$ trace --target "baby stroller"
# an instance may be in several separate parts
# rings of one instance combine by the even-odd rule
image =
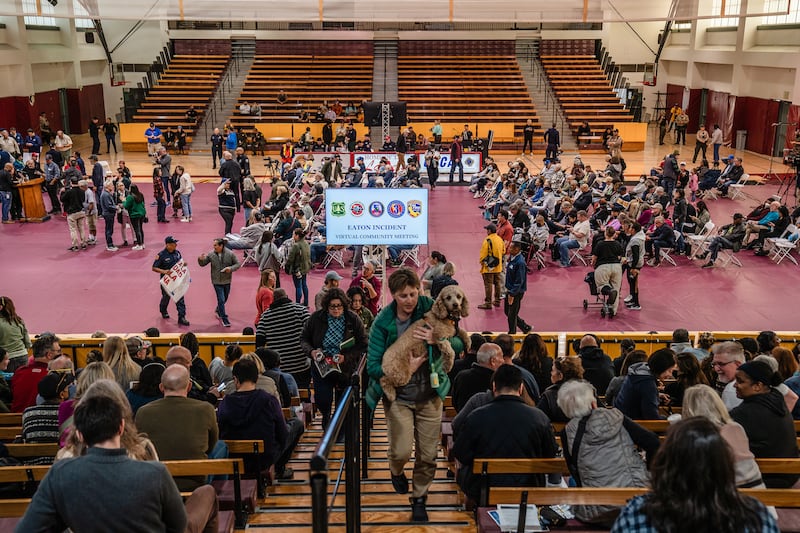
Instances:
[[[611,318],[613,318],[613,314],[610,306],[607,302],[607,299],[612,289],[611,286],[606,285],[599,290],[595,281],[595,276],[594,272],[588,272],[583,281],[589,285],[590,295],[595,296],[595,301],[591,302],[587,299],[583,299],[583,305],[584,311],[590,307],[595,308],[599,308],[601,317],[605,318],[607,314]]]

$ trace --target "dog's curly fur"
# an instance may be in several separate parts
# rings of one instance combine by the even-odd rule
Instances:
[[[433,337],[441,355],[445,371],[450,371],[456,355],[447,339],[456,335],[462,339],[467,351],[471,345],[467,332],[455,326],[453,320],[468,316],[469,312],[468,300],[462,289],[457,286],[447,286],[440,292],[431,309],[423,318],[412,324],[408,328],[385,352],[382,362],[383,377],[379,381],[388,400],[394,401],[396,397],[396,388],[407,384],[411,377],[410,361],[411,357],[427,356],[427,342],[414,338],[413,331],[419,326],[426,323],[433,329]]]

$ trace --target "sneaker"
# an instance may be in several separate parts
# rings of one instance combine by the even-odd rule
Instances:
[[[97,243],[96,239],[90,239],[87,243],[88,245],[93,246],[97,244]]]
[[[705,260],[709,253],[710,252],[706,251],[696,256],[698,259]]]
[[[223,326],[226,327],[231,327],[231,325],[230,321],[226,318],[222,318],[221,321]]]
[[[488,303],[484,303],[477,306],[480,309],[491,309],[493,308],[492,304]]]
[[[609,306],[614,306],[612,305],[616,302],[618,295],[618,291],[613,289],[612,289],[608,298],[607,302]]]
[[[714,262],[710,261],[709,261],[701,266],[703,267],[701,268],[713,268],[714,266]]]
[[[496,307],[500,307],[501,303],[499,300],[495,300],[493,303],[493,306]]]
[[[132,250],[137,251],[144,249],[142,248],[144,247],[140,245],[136,245],[132,247]]]
[[[110,246],[106,247],[106,250],[110,252],[114,252],[118,251],[118,248],[115,246]]]
[[[627,309],[634,311],[636,311],[641,310],[641,306],[637,304],[632,305],[626,307],[629,308]]]
[[[73,246],[69,248],[66,250],[73,252],[77,252],[79,249],[79,247],[75,246]]]
[[[408,484],[408,480],[404,473],[399,474],[401,475],[391,475],[391,482],[394,489],[397,494],[407,494],[409,489]]]
[[[527,324],[526,324],[522,326],[519,326],[523,333],[528,334],[533,328],[531,325]]]
[[[166,312],[162,312],[161,315],[163,319],[169,319],[170,317],[170,315]]]
[[[278,473],[276,471],[276,479],[279,480],[290,480],[294,477],[294,472],[292,468],[286,467],[285,467],[282,472]]]
[[[416,498],[410,498],[412,506],[412,511],[411,522],[428,522],[429,519],[425,504],[426,504],[426,496]]]
[[[180,219],[180,222],[190,222],[190,219],[185,217]]]
[[[184,326],[190,326],[190,324],[188,320],[184,317],[179,317],[178,322],[179,325]]]
[[[656,267],[659,266],[660,262],[656,261],[655,259],[651,259],[651,260],[647,262],[647,265],[652,267]]]
[[[633,300],[633,298],[631,294],[624,299],[624,303],[627,304],[631,303]]]

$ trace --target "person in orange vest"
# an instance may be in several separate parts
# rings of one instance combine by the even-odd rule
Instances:
[[[281,157],[282,163],[287,164],[292,164],[295,153],[294,146],[290,138],[284,144],[281,149]]]

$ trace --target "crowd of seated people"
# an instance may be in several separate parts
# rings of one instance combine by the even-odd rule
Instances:
[[[475,463],[478,458],[548,458],[560,455],[552,423],[566,424],[561,434],[560,449],[570,471],[570,486],[599,487],[648,487],[654,482],[656,458],[669,443],[633,420],[657,420],[682,406],[682,414],[671,415],[669,435],[684,423],[680,419],[703,420],[709,432],[726,444],[732,487],[791,488],[800,478],[797,474],[761,474],[754,458],[799,458],[794,422],[797,418],[800,349],[785,350],[775,332],[763,331],[755,338],[743,338],[736,342],[717,342],[709,332],[699,334],[695,346],[686,329],[676,329],[670,342],[648,355],[628,339],[619,357],[612,361],[592,334],[573,342],[574,355],[553,358],[535,333],[527,335],[514,359],[503,360],[500,348],[488,338],[473,334],[473,349],[454,364],[453,406],[458,413],[452,421],[454,444],[450,451],[460,466],[455,478],[472,503],[480,494],[480,466]],[[558,486],[558,475],[489,475],[490,486]],[[577,506],[572,509],[581,522],[612,527],[622,509],[610,506]],[[533,370],[543,392],[538,402],[526,396],[522,371]]]

